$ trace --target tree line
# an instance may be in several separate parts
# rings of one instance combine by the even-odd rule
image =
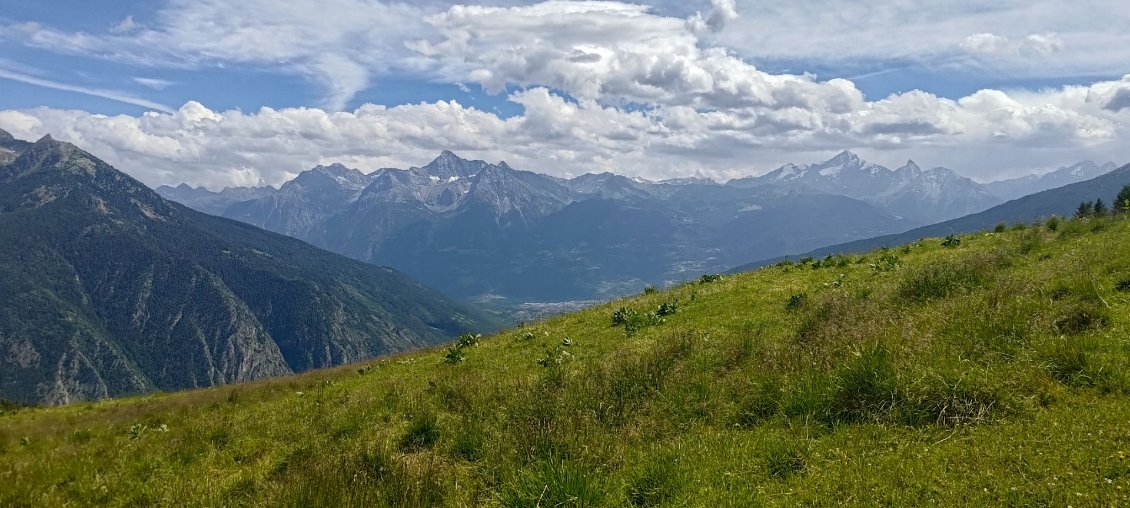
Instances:
[[[1126,185],[1121,190],[1116,197],[1113,204],[1109,207],[1100,197],[1094,201],[1085,201],[1081,202],[1075,213],[1075,218],[1100,217],[1115,214],[1130,214],[1130,185]]]

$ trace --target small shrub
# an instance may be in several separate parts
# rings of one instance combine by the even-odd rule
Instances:
[[[791,295],[786,303],[785,308],[788,311],[794,311],[798,310],[802,308],[806,305],[808,297],[806,293],[800,293]]]
[[[723,276],[720,274],[707,274],[700,277],[699,282],[701,284],[707,284],[717,282],[723,279]]]
[[[658,292],[657,288],[653,286],[648,286],[643,290],[643,294],[646,295],[654,294]]]
[[[1007,226],[1005,223],[1001,222],[996,225],[994,229],[994,232],[1000,234],[998,233],[1003,233],[1007,231]]]
[[[1054,232],[1058,231],[1061,224],[1060,218],[1056,216],[1052,216],[1046,220],[1045,226],[1049,231]]]
[[[571,359],[573,355],[569,352],[562,348],[562,346],[557,346],[555,349],[547,350],[544,355],[537,360],[537,364],[543,367],[553,367],[562,365]]]
[[[1122,292],[1130,292],[1130,278],[1128,278],[1118,282],[1114,287],[1115,291]]]
[[[400,441],[399,446],[402,451],[407,452],[417,452],[430,449],[438,442],[440,435],[440,430],[438,420],[434,414],[430,412],[425,411],[419,413],[415,416],[410,424],[408,429]]]
[[[457,344],[460,347],[471,347],[477,345],[481,339],[482,335],[480,334],[464,334],[459,337]]]
[[[954,235],[948,235],[942,242],[941,246],[948,248],[952,248],[960,246],[962,240],[958,236]]]
[[[444,356],[444,361],[449,364],[457,364],[462,362],[465,360],[466,354],[463,347],[455,345],[448,348]]]
[[[638,317],[638,313],[634,310],[623,307],[615,311],[612,316],[612,326],[622,326],[627,325],[633,321]]]
[[[648,312],[641,315],[634,310],[622,307],[613,313],[612,320],[613,326],[623,326],[627,335],[631,336],[646,327],[658,325],[665,322],[663,316],[677,312],[677,302],[668,302],[663,304],[654,312]]]
[[[877,262],[869,265],[871,269],[876,272],[889,272],[895,270],[901,266],[900,258],[896,255],[892,253],[887,249],[883,249]]]

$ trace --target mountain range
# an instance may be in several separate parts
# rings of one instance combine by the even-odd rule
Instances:
[[[796,258],[821,257],[833,254],[856,253],[911,243],[923,238],[972,233],[991,229],[1000,224],[1010,225],[1025,224],[1055,216],[1071,217],[1081,202],[1091,202],[1099,198],[1108,203],[1115,203],[1115,197],[1124,186],[1130,185],[1130,163],[1117,169],[1104,172],[1094,178],[1025,196],[978,213],[896,234],[888,235],[824,247],[790,257]],[[742,265],[730,271],[739,272],[752,270],[778,261],[784,258],[775,258]]]
[[[864,161],[853,153],[845,151],[825,162],[802,166],[789,164],[762,176],[730,181],[728,185],[745,187],[774,186],[804,189],[814,192],[852,197],[871,203],[887,211],[920,224],[934,223],[980,211],[1000,203],[1002,199],[993,195],[983,186],[948,169],[940,167],[923,170],[913,160],[894,170]]]
[[[1092,179],[1110,172],[1118,167],[1115,163],[1110,162],[1100,165],[1090,161],[1084,161],[1073,165],[1060,168],[1054,171],[1038,175],[1030,175],[1018,178],[987,183],[984,187],[990,192],[1006,200],[1011,200],[1048,190]]]
[[[212,386],[331,366],[440,343],[468,330],[494,328],[494,322],[476,310],[457,303],[397,271],[352,260],[246,224],[201,213],[162,198],[152,190],[76,146],[46,137],[34,143],[17,141],[0,131],[4,164],[0,165],[0,399],[55,404],[154,391]]]
[[[276,189],[270,187],[226,189],[218,193],[187,186],[157,188],[166,197],[208,213],[215,213],[297,238],[359,260],[395,267],[446,293],[461,298],[513,298],[529,301],[581,300],[623,295],[650,285],[682,280],[747,262],[853,240],[894,233],[988,209],[1004,201],[979,184],[942,167],[924,170],[911,161],[895,170],[872,164],[847,151],[825,162],[802,166],[788,165],[760,177],[734,180],[723,185],[706,179],[679,179],[656,182],[606,173],[564,179],[477,160],[465,160],[447,150],[426,166],[406,169],[383,168],[368,174],[339,164],[314,167]]]

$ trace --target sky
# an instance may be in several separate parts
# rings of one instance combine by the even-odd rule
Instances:
[[[105,0],[0,1],[0,128],[31,141],[47,134],[77,144],[150,185],[186,183],[217,189],[237,185],[277,185],[314,165],[341,162],[364,171],[426,164],[442,150],[559,176],[608,171],[654,179],[705,175],[719,180],[766,173],[783,164],[817,162],[847,148],[874,162],[897,168],[911,158],[924,167],[945,166],[980,182],[1046,171],[1084,160],[1130,163],[1130,2],[1110,0],[876,1],[658,0],[640,3],[610,1],[478,2],[351,0]]]

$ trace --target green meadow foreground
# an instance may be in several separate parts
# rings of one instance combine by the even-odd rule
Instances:
[[[948,239],[927,239],[904,248],[769,267],[752,273],[704,279],[481,338],[465,337],[457,345],[343,368],[230,387],[53,408],[13,409],[0,417],[0,505],[191,505],[722,506],[819,504],[1099,506],[1130,504],[1130,222],[1121,217],[1052,222]]]

